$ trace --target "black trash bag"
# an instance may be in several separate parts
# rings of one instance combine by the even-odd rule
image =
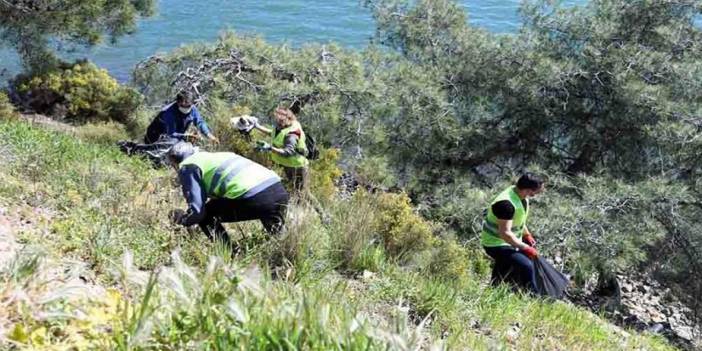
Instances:
[[[563,274],[556,269],[545,259],[540,256],[533,261],[536,277],[537,289],[537,293],[541,295],[557,299],[562,299],[564,296],[569,284],[569,279]]]
[[[315,160],[319,159],[320,153],[315,138],[308,134],[306,134],[306,145],[307,151],[306,158],[309,160]]]
[[[151,161],[154,167],[158,168],[168,166],[168,162],[166,156],[171,147],[176,144],[180,140],[172,138],[160,138],[157,142],[149,144],[142,144],[131,141],[122,141],[116,142],[120,149],[120,150],[128,155],[139,155],[144,157]]]

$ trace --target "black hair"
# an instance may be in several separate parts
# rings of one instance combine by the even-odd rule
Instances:
[[[176,96],[176,102],[181,103],[195,104],[194,103],[194,98],[193,93],[189,91],[184,90],[179,92]]]
[[[545,183],[544,179],[540,176],[529,172],[525,172],[527,173],[522,174],[518,180],[516,185],[518,189],[522,189],[537,190],[543,187],[544,183]]]
[[[287,108],[291,111],[296,115],[300,114],[305,105],[315,103],[319,97],[320,93],[316,92],[300,95],[286,95],[281,98],[281,103],[279,107]]]

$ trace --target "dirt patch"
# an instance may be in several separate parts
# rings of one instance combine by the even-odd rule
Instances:
[[[45,128],[50,130],[67,133],[71,133],[75,132],[76,128],[70,124],[62,122],[40,114],[22,114],[21,117],[25,120],[37,126]]]

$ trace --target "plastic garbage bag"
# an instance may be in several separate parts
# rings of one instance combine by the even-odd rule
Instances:
[[[166,155],[172,146],[180,140],[175,139],[163,138],[156,142],[151,144],[141,144],[130,141],[120,141],[116,144],[120,147],[120,150],[128,155],[140,155],[145,157],[151,161],[155,167],[161,167],[168,166]]]
[[[557,299],[562,299],[569,285],[569,279],[562,273],[555,269],[546,259],[539,257],[533,261],[536,275],[537,293],[541,295]]]

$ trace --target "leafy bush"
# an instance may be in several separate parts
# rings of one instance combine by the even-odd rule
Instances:
[[[17,91],[23,104],[40,113],[50,115],[56,118],[65,118],[72,121],[82,123],[90,121],[108,121],[112,120],[127,124],[141,102],[141,97],[135,90],[121,85],[104,70],[87,61],[80,61],[70,66],[68,66],[35,76],[21,77],[14,82]]]
[[[320,148],[320,156],[317,160],[311,161],[310,169],[311,175],[311,190],[319,200],[328,202],[333,199],[337,192],[337,189],[335,185],[336,180],[342,175],[342,170],[339,168],[338,163],[341,157],[340,150],[333,148]]]
[[[17,113],[14,107],[10,102],[9,98],[4,92],[0,91],[0,119],[13,119],[17,117]]]
[[[372,201],[376,207],[376,216],[373,226],[377,231],[380,236],[386,250],[391,256],[399,257],[406,253],[422,251],[428,249],[434,241],[432,229],[432,225],[415,212],[410,199],[405,193],[396,194],[390,193],[381,193],[376,195]]]
[[[338,259],[343,267],[358,271],[366,269],[374,271],[383,265],[386,257],[396,259],[408,258],[413,255],[429,249],[435,241],[432,224],[425,220],[414,211],[406,194],[378,193],[374,194],[359,188],[348,201],[336,202],[333,206],[332,212],[334,220],[330,229],[334,236],[332,242],[339,255]]]
[[[312,208],[304,206],[290,206],[287,211],[286,230],[279,237],[269,238],[264,232],[260,233],[259,247],[251,247],[252,251],[260,251],[263,255],[261,264],[267,265],[278,272],[274,272],[279,278],[294,281],[299,281],[307,277],[314,277],[331,269],[333,265],[329,257],[329,252],[331,244],[330,235],[319,222],[316,214]]]
[[[582,281],[593,273],[607,275],[636,268],[651,258],[647,254],[647,248],[665,237],[665,230],[658,219],[661,216],[667,216],[667,204],[686,200],[685,188],[666,180],[653,178],[647,181],[630,184],[613,179],[580,176],[582,177],[551,177],[550,188],[553,194],[541,196],[534,200],[533,213],[537,221],[530,221],[530,228],[539,242],[542,251],[549,256],[565,258],[565,264],[574,274],[576,279]]]
[[[472,259],[467,250],[454,240],[450,239],[439,240],[435,243],[428,269],[429,273],[433,276],[451,281],[455,281],[459,282],[468,279],[471,273],[470,267]]]

